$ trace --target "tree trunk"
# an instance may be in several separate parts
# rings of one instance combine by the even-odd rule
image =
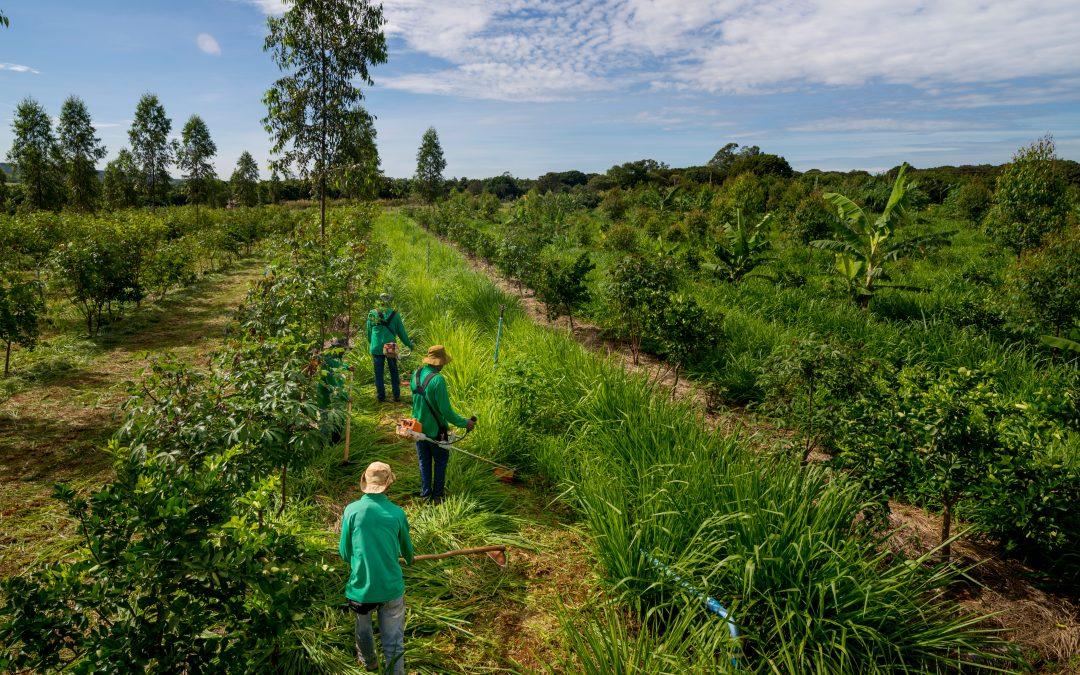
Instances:
[[[671,399],[674,400],[676,395],[677,387],[680,377],[680,364],[676,363],[674,371],[674,381],[671,392]]]
[[[951,544],[944,543],[950,538],[952,511],[955,499],[947,496],[943,501],[944,505],[942,526],[941,533],[941,542],[944,546],[941,550],[941,554],[943,562],[949,562],[951,554]]]
[[[7,378],[10,372],[10,357],[11,353],[12,341],[8,339],[6,346],[6,350],[4,370],[4,377]]]
[[[568,314],[568,319],[570,331],[573,335],[574,330],[574,326],[572,314]]]
[[[286,488],[287,474],[287,466],[281,466],[281,501],[279,508],[278,515],[281,515],[285,509],[287,496]]]
[[[326,218],[326,190],[325,167],[320,176],[320,233],[321,241],[324,247],[326,243],[326,230],[325,226]]]

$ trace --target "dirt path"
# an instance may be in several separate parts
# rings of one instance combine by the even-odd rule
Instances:
[[[110,332],[92,341],[90,357],[79,367],[31,385],[0,403],[0,577],[8,576],[32,561],[57,558],[66,548],[71,524],[51,496],[53,484],[63,481],[81,489],[97,486],[111,474],[111,460],[101,447],[122,420],[120,407],[126,396],[126,383],[138,376],[150,359],[171,354],[194,363],[218,341],[229,317],[260,270],[259,262],[250,261],[222,274],[207,279],[186,290],[139,309]]]
[[[980,540],[962,539],[953,544],[954,555],[962,565],[975,565],[970,575],[974,583],[958,593],[957,599],[971,611],[981,614],[1000,613],[986,621],[990,625],[1003,629],[1007,638],[1023,647],[1036,662],[1045,662],[1070,672],[1080,672],[1080,608],[1075,599],[1045,591],[1032,581],[1038,576],[1034,570],[1013,559],[1002,557],[994,546]],[[697,409],[710,427],[727,434],[736,433],[754,446],[764,450],[777,450],[798,441],[796,432],[777,427],[743,410],[722,407],[711,401],[707,390],[695,382],[680,378],[676,385],[673,370],[662,360],[647,354],[639,354],[636,364],[628,345],[604,337],[600,327],[577,318],[571,331],[568,321],[549,320],[543,303],[527,287],[521,295],[516,283],[502,275],[492,264],[468,254],[441,236],[441,241],[461,253],[473,270],[485,275],[505,293],[519,297],[529,317],[538,324],[571,332],[576,340],[589,349],[618,359],[626,370],[644,375]],[[891,501],[890,528],[893,534],[890,543],[894,550],[910,555],[919,555],[936,547],[941,526],[940,516],[906,504]],[[811,461],[824,461],[830,456],[815,449],[810,456]]]

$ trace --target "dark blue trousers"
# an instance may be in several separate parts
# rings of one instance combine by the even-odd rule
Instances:
[[[384,378],[384,366],[388,361],[391,380],[392,393],[394,400],[400,400],[400,380],[398,366],[398,362],[396,358],[389,358],[383,355],[373,355],[376,392],[378,401],[385,401],[386,396]]]
[[[416,446],[421,478],[421,497],[439,501],[444,495],[445,475],[449,457],[449,450],[440,446],[433,442],[426,441],[417,441]]]

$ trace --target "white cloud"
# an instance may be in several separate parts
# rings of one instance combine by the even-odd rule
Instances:
[[[41,74],[38,70],[25,65],[10,63],[0,63],[0,70],[6,70],[21,73]]]
[[[987,85],[1029,78],[1065,78],[1080,75],[1080,5],[1074,0],[916,0],[898,3],[893,0],[680,0],[677,4],[664,0],[383,0],[388,35],[401,40],[409,51],[420,52],[445,62],[429,69],[381,80],[388,87],[418,92],[513,101],[542,101],[574,97],[584,92],[663,87],[714,93],[772,92],[822,86],[845,87],[879,83],[910,86],[925,90]],[[280,14],[284,0],[245,0],[268,14]],[[956,107],[984,105],[979,99],[955,102]]]
[[[219,44],[213,36],[207,33],[199,33],[196,38],[196,44],[201,51],[207,54],[217,56],[221,54],[221,49]]]
[[[960,120],[921,119],[911,120],[900,120],[892,118],[854,118],[832,117],[799,124],[787,127],[787,131],[816,133],[825,132],[921,132],[962,131],[989,128],[985,123],[968,122]]]

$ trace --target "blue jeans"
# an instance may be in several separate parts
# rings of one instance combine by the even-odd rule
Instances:
[[[441,499],[444,495],[445,475],[449,457],[449,450],[429,441],[417,441],[416,446],[421,478],[421,497],[433,500]]]
[[[383,672],[395,675],[405,675],[404,645],[405,604],[403,596],[380,604],[374,611],[378,617],[380,638],[384,659]],[[370,670],[376,663],[376,658],[372,625],[372,613],[356,614],[355,631],[355,643],[358,659]]]
[[[373,355],[376,392],[378,401],[385,401],[384,365],[388,362],[390,374],[393,397],[395,401],[400,399],[400,381],[397,358],[389,358],[384,355]]]

